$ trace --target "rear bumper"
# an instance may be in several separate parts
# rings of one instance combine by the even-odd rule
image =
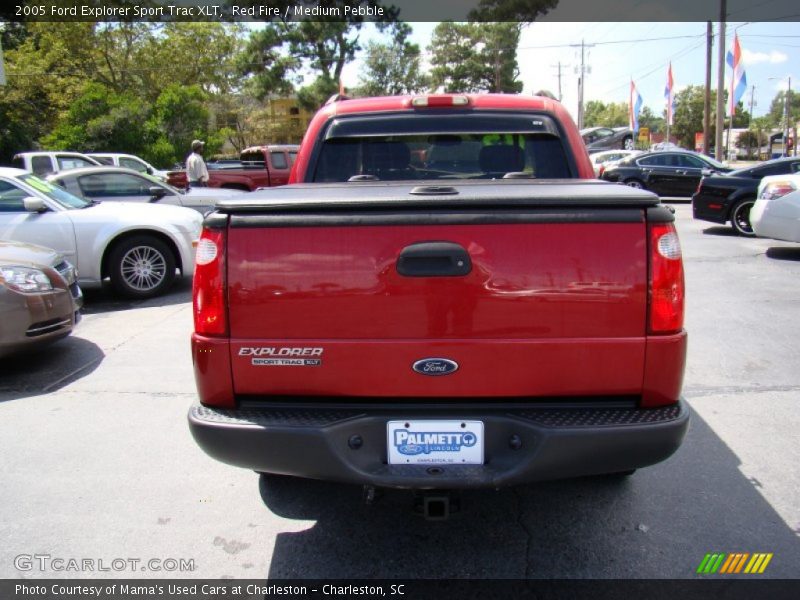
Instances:
[[[728,220],[729,207],[726,199],[718,196],[709,196],[694,194],[691,199],[693,214],[693,218],[721,224],[725,224]]]
[[[536,481],[624,471],[648,466],[664,460],[674,453],[680,445],[688,428],[689,414],[683,402],[674,405],[652,409],[598,407],[492,408],[461,405],[438,409],[382,405],[370,408],[296,407],[288,405],[230,410],[193,405],[188,416],[190,429],[196,441],[208,455],[225,463],[262,472],[385,487],[429,489],[495,488]],[[485,465],[437,465],[431,472],[431,465],[387,465],[387,421],[401,419],[443,419],[481,419],[485,429]],[[349,441],[356,435],[364,442],[356,449],[350,448]],[[513,450],[509,442],[512,436],[518,436],[522,446]]]

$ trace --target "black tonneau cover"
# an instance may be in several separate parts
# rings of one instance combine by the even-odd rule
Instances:
[[[322,184],[295,184],[256,191],[235,199],[222,200],[217,203],[217,212],[229,214],[271,213],[368,210],[466,208],[470,209],[485,208],[497,209],[510,208],[570,207],[601,208],[644,208],[657,206],[660,200],[655,194],[612,183],[594,180],[542,180],[520,179],[496,180],[439,180],[434,181],[396,182],[357,182]]]

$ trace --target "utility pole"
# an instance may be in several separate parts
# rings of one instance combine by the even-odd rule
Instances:
[[[724,97],[725,83],[724,79],[725,69],[725,48],[726,6],[726,0],[720,0],[720,15],[718,43],[718,67],[716,109],[715,153],[716,158],[719,162],[723,160],[723,150],[722,143],[724,124]]]
[[[750,132],[748,136],[748,159],[751,159],[752,149],[752,129],[753,109],[755,104],[754,99],[755,84],[751,88],[751,96],[749,106],[749,115],[748,131]],[[759,148],[759,154],[760,152],[760,136],[761,135],[757,134],[757,141]]]
[[[705,86],[704,100],[703,131],[704,136],[703,143],[703,153],[710,156],[710,126],[711,104],[711,96],[710,92],[711,88],[712,49],[713,41],[713,33],[711,21],[708,21],[706,35],[706,63]]]
[[[785,120],[784,143],[784,154],[789,157],[788,144],[790,129],[791,99],[791,76],[789,76],[787,89],[784,100],[785,108]],[[796,156],[796,143],[792,150],[792,156]]]
[[[551,65],[551,68],[557,68],[558,88],[558,101],[561,102],[562,100],[562,86],[561,82],[562,78],[562,63],[559,61],[557,65]]]
[[[585,78],[586,73],[591,73],[591,67],[585,64],[585,49],[595,46],[592,44],[587,45],[582,38],[581,44],[572,44],[571,47],[576,47],[580,46],[581,50],[581,63],[579,68],[578,91],[578,115],[577,124],[579,129],[582,129],[584,124],[584,100]]]

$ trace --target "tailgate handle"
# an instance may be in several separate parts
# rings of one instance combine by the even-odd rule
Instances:
[[[472,266],[468,251],[458,244],[450,242],[422,242],[407,246],[401,251],[396,264],[397,271],[400,275],[408,277],[455,277],[464,276],[470,273]]]

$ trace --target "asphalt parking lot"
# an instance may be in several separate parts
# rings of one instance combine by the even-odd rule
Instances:
[[[188,338],[191,330],[190,284],[183,282],[166,297],[144,302],[121,302],[101,293],[88,294],[84,319],[73,336],[42,352],[0,364],[0,540],[0,577],[274,577],[675,578],[692,577],[706,552],[767,552],[775,554],[763,577],[800,578],[800,394],[800,245],[734,236],[729,228],[692,220],[689,204],[675,204],[686,265],[689,354],[684,391],[694,417],[684,446],[671,459],[623,481],[590,478],[463,494],[461,511],[446,522],[427,522],[412,513],[410,492],[389,492],[373,507],[362,504],[360,487],[281,479],[265,483],[254,473],[225,466],[206,457],[195,445],[186,427],[186,412],[195,397]],[[67,559],[169,559],[193,561],[193,570],[181,572],[138,568],[102,573],[29,568],[16,557],[35,554]]]

